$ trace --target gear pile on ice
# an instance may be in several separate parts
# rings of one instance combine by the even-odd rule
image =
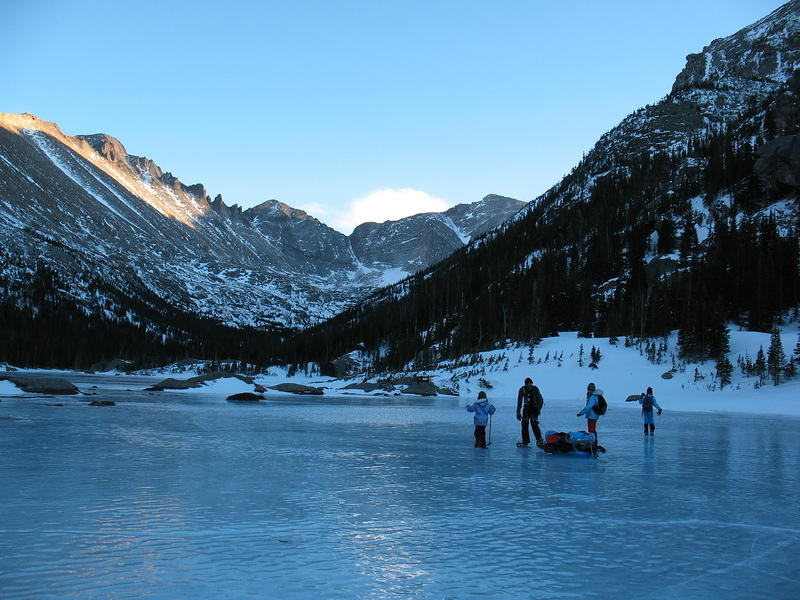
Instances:
[[[552,430],[548,430],[545,434],[545,443],[543,446],[544,452],[552,454],[560,453],[569,454],[579,454],[595,456],[599,453],[606,453],[605,449],[597,443],[597,439],[595,435],[586,431],[566,432],[560,432]]]

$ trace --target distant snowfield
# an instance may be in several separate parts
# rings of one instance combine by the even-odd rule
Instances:
[[[770,414],[800,415],[800,377],[774,386],[769,380],[756,389],[756,378],[743,376],[737,365],[738,357],[754,359],[761,346],[767,354],[770,338],[768,333],[731,331],[730,336],[731,351],[728,356],[734,368],[731,384],[720,390],[713,362],[686,365],[666,379],[661,377],[673,368],[672,356],[677,354],[677,337],[674,333],[667,341],[667,350],[660,364],[654,364],[634,346],[625,348],[623,337],[613,346],[607,338],[579,338],[575,332],[563,333],[556,337],[544,339],[533,351],[534,363],[530,365],[528,348],[502,350],[483,353],[484,362],[504,354],[507,360],[497,362],[483,374],[471,377],[460,384],[460,395],[475,396],[480,389],[485,389],[492,402],[498,406],[515,405],[518,390],[526,377],[531,377],[540,389],[545,399],[555,404],[572,403],[581,408],[585,399],[585,390],[590,381],[602,389],[612,411],[606,418],[610,418],[616,408],[634,410],[638,405],[625,403],[626,398],[652,387],[658,402],[665,410],[731,412]],[[797,330],[794,324],[781,334],[784,351],[789,357],[797,342]],[[444,369],[430,373],[435,381],[446,384],[453,375]],[[591,346],[600,350],[601,358],[595,370],[589,367]],[[491,384],[492,389],[481,388],[480,378]],[[582,367],[578,363],[581,345],[584,353]],[[563,356],[560,364],[553,356]]]
[[[546,407],[574,407],[576,412],[584,406],[586,385],[591,381],[603,391],[610,408],[604,419],[612,419],[618,410],[638,411],[638,404],[624,402],[626,398],[652,387],[657,400],[665,411],[696,411],[786,415],[800,416],[800,376],[775,386],[768,380],[758,388],[756,378],[744,376],[736,363],[739,357],[754,360],[760,347],[768,351],[770,335],[762,332],[731,331],[729,359],[734,367],[731,384],[720,390],[714,362],[681,364],[677,358],[677,334],[665,340],[655,340],[656,344],[666,341],[666,349],[658,365],[648,360],[644,345],[625,347],[625,337],[612,344],[608,338],[581,338],[574,332],[565,332],[556,337],[546,338],[536,346],[531,357],[529,348],[516,346],[479,354],[482,362],[464,366],[464,360],[441,365],[438,369],[413,373],[430,378],[438,386],[454,388],[465,402],[474,398],[483,389],[498,408],[515,408],[517,392],[526,377],[531,377],[544,395]],[[342,390],[345,386],[363,378],[337,379],[301,372],[289,378],[286,367],[278,366],[269,368],[269,374],[255,376],[255,382],[268,388],[284,381],[324,388],[327,396],[376,396],[382,392],[367,393],[357,390]],[[177,391],[181,394],[198,394],[225,397],[239,392],[253,391],[254,386],[235,378],[223,378],[194,389]],[[789,358],[797,343],[797,323],[784,327],[781,336],[784,352]],[[76,375],[88,382],[91,376],[71,372],[45,371],[70,379],[84,391],[88,384],[75,380]],[[10,382],[0,381],[0,396],[23,394]],[[600,351],[601,357],[596,369],[590,368],[592,346]],[[189,378],[196,372],[176,374],[164,369],[163,377]],[[142,389],[153,383],[153,373],[143,378]],[[292,395],[268,389],[266,396]],[[661,376],[673,370],[673,363],[678,367],[667,380]],[[583,367],[579,364],[581,345],[583,349]]]
[[[800,377],[776,386],[767,380],[762,387],[756,387],[756,378],[744,376],[737,365],[738,357],[754,359],[760,347],[767,353],[771,336],[767,333],[731,330],[729,359],[734,367],[731,384],[720,390],[713,362],[687,364],[672,374],[671,380],[661,376],[673,369],[673,355],[677,365],[677,333],[666,339],[667,349],[659,365],[648,361],[644,348],[625,347],[623,338],[613,345],[605,338],[579,338],[576,332],[563,332],[558,337],[546,338],[533,350],[533,363],[529,362],[530,356],[528,347],[517,347],[481,353],[482,363],[472,366],[443,366],[439,369],[420,372],[441,386],[458,386],[459,395],[469,399],[474,398],[480,390],[485,390],[491,402],[500,407],[515,406],[517,392],[526,377],[531,377],[540,389],[547,403],[557,406],[572,405],[578,410],[583,407],[587,384],[592,382],[603,391],[612,412],[604,418],[612,418],[615,410],[637,410],[638,404],[625,403],[626,398],[652,387],[657,400],[664,410],[730,412],[765,414],[800,415]],[[781,335],[784,352],[789,358],[797,342],[797,324],[786,326]],[[318,378],[304,378],[304,383],[328,387],[330,393],[352,381],[329,380]],[[598,348],[602,356],[595,369],[589,367],[591,346]],[[583,346],[583,366],[579,365],[580,347]],[[348,395],[358,391],[347,390]]]

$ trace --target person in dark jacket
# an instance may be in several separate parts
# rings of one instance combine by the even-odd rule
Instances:
[[[496,410],[494,406],[488,402],[487,394],[480,390],[477,401],[472,404],[465,407],[467,411],[475,413],[474,418],[475,430],[474,428],[475,447],[487,448],[486,433],[486,428],[490,415],[494,414]]]
[[[529,425],[535,436],[537,446],[543,447],[543,440],[538,422],[539,416],[544,404],[543,398],[538,387],[534,385],[531,378],[526,378],[523,385],[518,392],[516,411],[516,417],[521,423],[521,431],[522,441],[516,445],[523,447],[528,447],[530,442]]]

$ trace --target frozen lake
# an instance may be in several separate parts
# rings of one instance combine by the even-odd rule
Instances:
[[[98,397],[1,398],[0,417],[0,597],[41,599],[204,598],[475,598],[796,599],[800,595],[800,419],[664,411],[654,438],[642,438],[638,409],[613,409],[600,424],[600,440],[609,452],[597,460],[574,456],[549,456],[538,450],[517,448],[518,424],[511,409],[501,405],[493,420],[491,449],[473,449],[472,422],[462,399],[272,397],[256,405],[240,405],[202,394],[128,392],[126,377],[71,378],[83,389],[98,384]],[[542,420],[544,428],[581,429],[574,401],[548,400]],[[87,407],[91,399],[114,399],[116,407]]]

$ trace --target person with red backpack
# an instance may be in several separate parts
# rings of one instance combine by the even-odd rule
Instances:
[[[654,420],[653,409],[657,409],[657,415],[661,416],[662,409],[657,402],[653,394],[652,387],[648,387],[646,393],[641,394],[638,400],[642,408],[642,413],[644,429],[644,436],[648,435],[648,427],[649,429],[649,435],[653,437],[655,428]],[[628,401],[634,401],[638,399],[635,397],[625,400]]]

